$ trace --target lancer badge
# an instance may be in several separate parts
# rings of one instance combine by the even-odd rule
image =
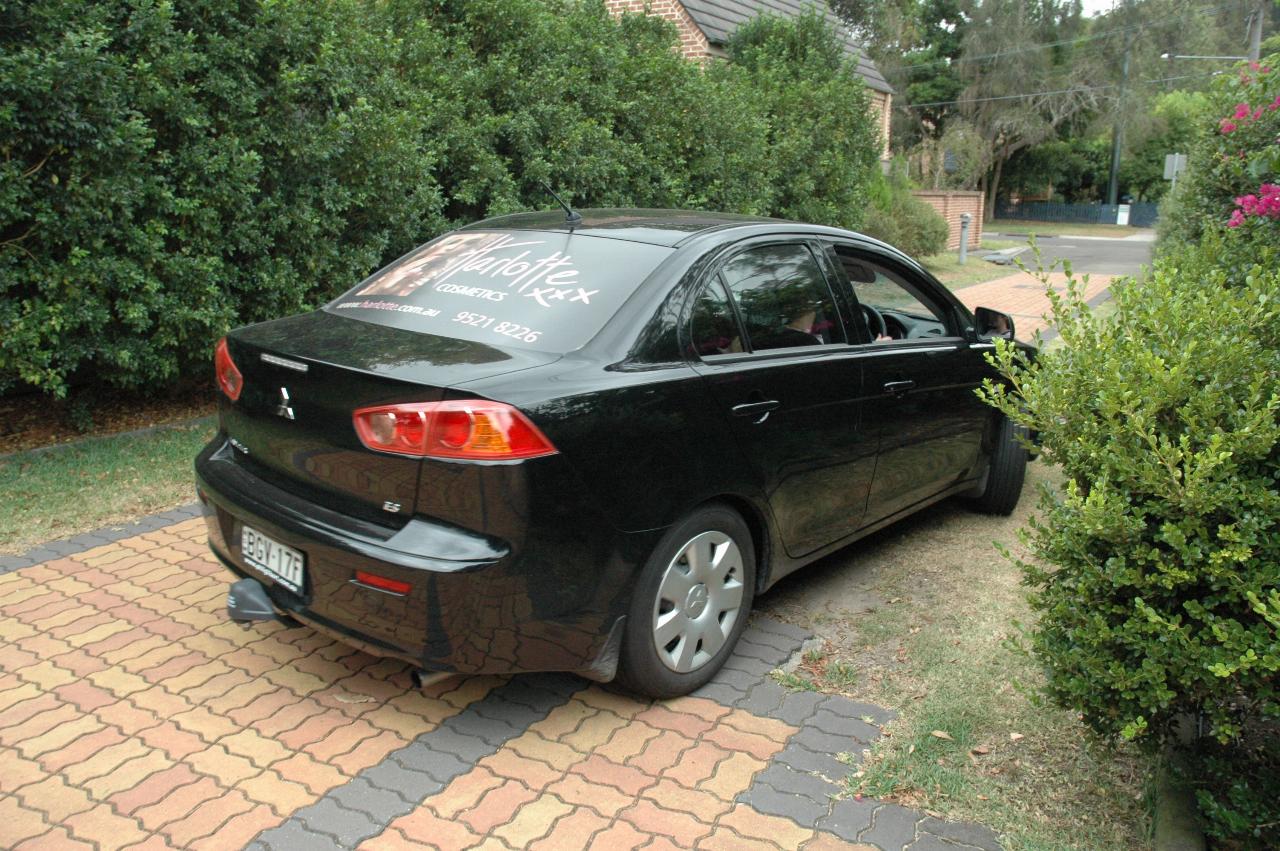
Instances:
[[[295,420],[295,414],[292,408],[290,396],[286,387],[280,387],[280,400],[276,410],[276,414],[289,420]]]

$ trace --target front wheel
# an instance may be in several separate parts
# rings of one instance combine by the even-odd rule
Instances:
[[[751,535],[740,515],[723,505],[704,506],[668,531],[649,558],[638,579],[625,630],[618,683],[632,691],[659,699],[687,694],[709,681],[728,658],[746,624],[754,595],[755,561]]]
[[[1006,417],[1002,417],[996,437],[985,483],[971,501],[975,509],[984,513],[1000,515],[1011,515],[1019,500],[1023,485],[1028,457],[1028,451],[1020,438],[1026,438],[1028,433],[1025,427],[1017,425]]]

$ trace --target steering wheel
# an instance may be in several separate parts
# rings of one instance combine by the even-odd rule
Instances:
[[[881,337],[889,337],[887,326],[884,318],[880,311],[869,304],[863,303],[858,304],[864,315],[873,342]]]

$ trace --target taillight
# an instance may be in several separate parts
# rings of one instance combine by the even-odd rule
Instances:
[[[472,399],[369,407],[356,410],[353,415],[354,426],[362,442],[371,449],[410,456],[478,460],[516,460],[554,454],[558,451],[531,421],[517,409],[507,404],[485,400]]]
[[[243,386],[243,377],[231,358],[225,336],[217,344],[215,350],[215,369],[217,381],[220,388],[233,402],[239,399]]]

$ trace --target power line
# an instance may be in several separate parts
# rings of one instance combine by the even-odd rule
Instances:
[[[1010,95],[979,98],[965,98],[956,100],[904,105],[905,109],[915,109],[939,106],[955,105],[965,103],[979,103],[1021,99],[1042,96],[1092,91],[1119,87],[1121,83],[1112,83],[1087,86],[1080,86],[1064,89]],[[1138,82],[1156,83],[1212,76],[1216,76],[1226,72],[1217,71],[1204,73],[1174,76],[1159,78],[1145,78]]]
[[[943,65],[953,65],[990,59],[996,59],[1066,45],[1098,40],[1112,35],[1124,33],[1134,30],[1186,25],[1186,21],[1181,19],[1173,19],[1162,22],[1144,22],[1061,40],[1030,45],[1023,47],[970,57],[962,55],[955,59],[947,58],[904,66],[902,70],[909,73],[922,69]],[[1236,6],[1238,3],[1225,3],[1215,6],[1203,7],[1190,11],[1190,14],[1208,14]]]

